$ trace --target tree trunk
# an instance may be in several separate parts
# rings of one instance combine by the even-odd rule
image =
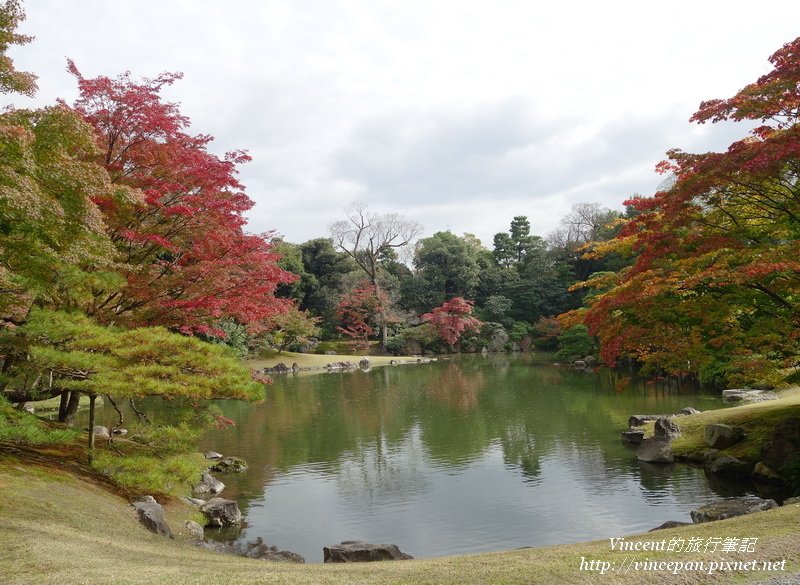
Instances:
[[[89,432],[88,451],[88,463],[91,464],[93,459],[95,440],[94,428],[95,424],[95,405],[96,395],[90,395],[89,419],[88,432]]]
[[[71,391],[70,396],[64,415],[64,417],[59,419],[59,422],[64,422],[70,425],[73,421],[79,405],[80,397],[80,392],[76,391]]]
[[[69,391],[63,390],[60,395],[60,400],[59,409],[58,420],[63,422],[66,418],[67,407],[69,395]]]
[[[374,288],[376,297],[378,300],[380,309],[378,314],[380,325],[379,324],[381,337],[380,344],[380,349],[385,351],[388,339],[388,327],[386,322],[385,309],[380,301],[380,289],[377,280],[377,274],[373,273],[371,276],[371,280]]]

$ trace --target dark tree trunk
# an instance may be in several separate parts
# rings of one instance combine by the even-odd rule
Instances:
[[[93,459],[95,442],[94,425],[95,427],[95,405],[96,395],[90,395],[89,419],[88,432],[89,432],[88,449],[88,461],[90,465]]]
[[[64,422],[70,425],[73,421],[79,405],[80,397],[80,392],[76,391],[72,391],[70,394],[69,400],[62,420],[60,417],[59,422]]]
[[[67,407],[69,395],[70,393],[66,390],[61,391],[59,408],[58,421],[64,421],[66,417]]]

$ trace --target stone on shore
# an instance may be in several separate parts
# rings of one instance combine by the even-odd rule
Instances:
[[[227,456],[210,467],[211,470],[219,473],[241,473],[247,470],[247,464],[245,460],[239,457]]]
[[[722,392],[723,401],[730,402],[736,402],[740,401],[749,402],[757,402],[770,400],[774,400],[778,398],[777,394],[773,392],[765,390],[751,389],[727,389]]]
[[[644,431],[641,429],[631,429],[622,432],[621,435],[623,442],[634,444],[639,444],[643,441],[644,437]]]
[[[637,449],[636,454],[638,460],[651,463],[674,463],[674,456],[668,439],[660,437],[652,437],[643,440]]]
[[[198,494],[216,494],[221,492],[225,488],[225,484],[211,475],[208,471],[204,471],[201,476],[201,480],[197,485],[193,486],[193,491]]]
[[[736,498],[729,498],[715,502],[691,511],[690,515],[695,524],[700,523],[714,521],[747,514],[778,507],[778,504],[773,499],[764,499],[754,496],[747,496]]]
[[[723,424],[710,424],[705,427],[705,439],[707,444],[713,448],[718,449],[724,449],[733,445],[745,438],[746,434],[742,428]]]
[[[659,530],[673,528],[683,526],[691,525],[691,523],[679,521],[669,520],[658,526],[648,531],[653,532]]]
[[[198,540],[203,540],[205,536],[203,527],[194,521],[187,521],[185,525],[187,530],[193,539]]]
[[[673,440],[680,437],[681,433],[677,424],[671,417],[660,417],[655,421],[654,428],[654,437],[664,438],[668,440]]]
[[[235,501],[219,498],[213,498],[200,508],[207,518],[207,526],[214,527],[220,527],[236,525],[241,523],[242,519],[242,515]]]
[[[405,560],[412,559],[412,556],[402,552],[395,544],[371,544],[360,541],[344,541],[338,544],[323,548],[324,559],[324,563],[369,562],[373,561],[396,560]]]
[[[137,516],[141,524],[154,533],[164,537],[173,538],[173,533],[166,521],[164,509],[152,496],[143,496],[140,500],[132,504],[137,513]]]
[[[716,458],[707,464],[706,471],[721,477],[741,479],[749,477],[753,468],[752,464],[731,456],[725,455]]]

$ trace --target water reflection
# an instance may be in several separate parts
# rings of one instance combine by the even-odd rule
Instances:
[[[535,355],[471,356],[421,365],[376,368],[369,372],[279,378],[266,388],[263,403],[222,402],[223,412],[237,423],[233,430],[214,432],[203,438],[201,447],[245,457],[251,469],[240,477],[225,477],[225,496],[238,500],[249,525],[240,538],[247,541],[260,536],[268,543],[301,553],[310,561],[320,561],[322,546],[350,538],[394,542],[417,557],[503,549],[623,535],[653,527],[667,520],[688,520],[689,510],[723,493],[749,491],[751,486],[711,487],[701,471],[685,465],[663,466],[641,464],[618,436],[632,413],[673,413],[688,405],[703,410],[723,406],[712,394],[668,383],[640,384],[614,371],[597,374],[554,367]]]

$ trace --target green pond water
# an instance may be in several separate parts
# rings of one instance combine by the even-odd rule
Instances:
[[[527,355],[460,356],[427,364],[376,368],[367,372],[275,377],[260,403],[220,402],[224,414],[235,421],[235,428],[205,434],[199,447],[245,458],[250,466],[245,474],[220,476],[227,486],[221,496],[237,500],[247,522],[242,532],[207,533],[211,538],[250,541],[258,537],[270,544],[302,554],[308,562],[321,562],[323,546],[354,539],[394,544],[416,557],[495,551],[626,535],[650,529],[668,520],[689,521],[689,511],[722,495],[748,494],[748,486],[709,483],[703,471],[687,465],[654,465],[637,462],[633,450],[619,439],[631,414],[673,413],[688,405],[703,411],[724,406],[716,393],[695,388],[632,382],[628,376],[608,371],[594,373],[553,366],[551,356]]]

